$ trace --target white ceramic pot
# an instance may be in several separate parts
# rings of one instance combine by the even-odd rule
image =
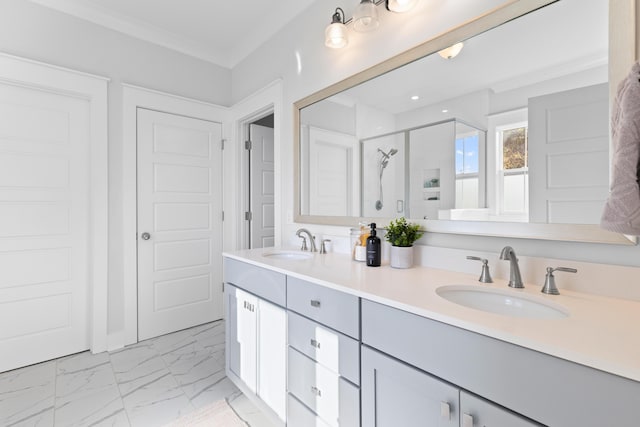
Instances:
[[[411,268],[413,265],[413,246],[407,247],[391,246],[390,257],[390,263],[391,267],[396,268]]]

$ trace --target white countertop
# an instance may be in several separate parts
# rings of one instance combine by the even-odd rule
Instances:
[[[355,262],[346,254],[314,254],[312,258],[303,260],[289,260],[264,257],[263,253],[277,251],[273,248],[225,252],[224,256],[276,271],[451,325],[631,379],[640,382],[640,302],[631,301],[563,290],[556,296],[541,294],[539,285],[525,284],[525,289],[519,290],[508,288],[506,280],[495,279],[493,284],[484,284],[477,281],[479,276],[425,267],[415,267],[408,269],[396,269],[384,264],[380,267],[368,267],[362,262]],[[471,285],[520,292],[562,305],[571,313],[568,317],[559,319],[535,319],[510,317],[468,308],[451,302],[437,295],[435,291],[440,285]]]

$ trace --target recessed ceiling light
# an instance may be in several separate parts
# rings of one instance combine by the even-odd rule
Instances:
[[[447,109],[444,109],[443,108],[442,113],[446,113],[450,110]]]
[[[413,95],[412,97],[411,95],[411,100],[415,100],[414,101],[419,99],[420,97],[417,95]]]

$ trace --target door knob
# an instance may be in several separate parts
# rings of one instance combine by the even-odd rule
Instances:
[[[144,240],[149,240],[151,236],[150,233],[146,232],[145,232],[141,234],[141,238]]]

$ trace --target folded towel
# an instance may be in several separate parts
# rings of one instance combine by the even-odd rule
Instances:
[[[640,235],[640,190],[638,180],[640,165],[640,63],[635,63],[627,77],[619,84],[612,112],[611,124],[612,128],[612,174],[610,186],[610,193],[605,205],[601,219],[601,227],[608,230],[630,235]]]

